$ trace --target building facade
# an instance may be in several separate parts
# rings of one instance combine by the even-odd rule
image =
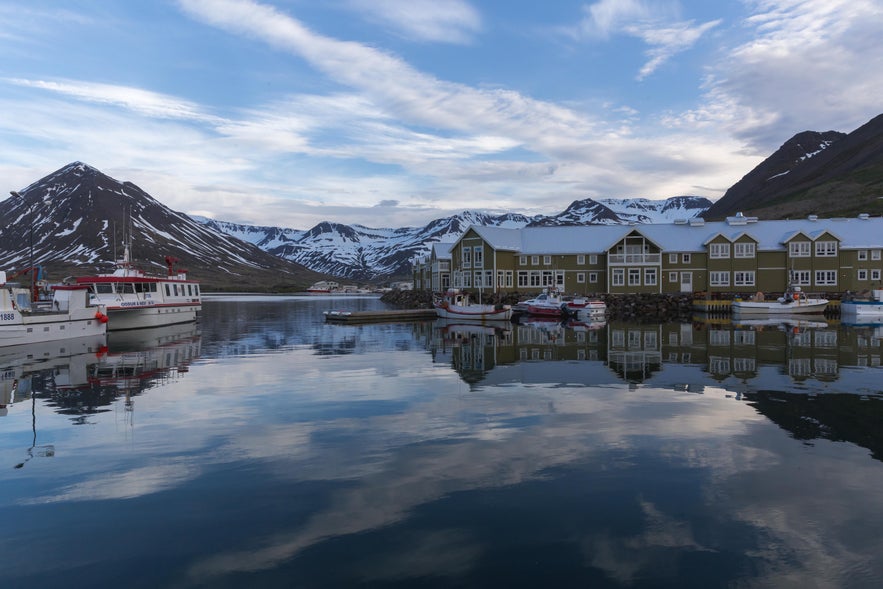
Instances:
[[[517,229],[471,226],[455,242],[433,250],[430,257],[414,264],[415,283],[439,292],[449,287],[496,292],[532,292],[551,287],[572,294],[694,293],[731,294],[784,291],[790,283],[808,291],[832,295],[881,287],[883,270],[883,218],[860,215],[855,218],[820,219],[812,215],[805,219],[763,221],[740,214],[719,222],[707,222],[697,218],[666,224],[527,228]]]

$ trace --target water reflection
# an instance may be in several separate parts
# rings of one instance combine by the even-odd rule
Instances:
[[[433,321],[382,325],[327,325],[320,314],[333,303],[292,298],[207,301],[192,356],[140,397],[137,436],[118,425],[124,396],[111,403],[114,411],[91,414],[93,427],[72,427],[68,416],[41,409],[49,399],[21,398],[0,423],[0,464],[14,465],[33,454],[26,468],[0,468],[3,567],[0,572],[2,586],[107,586],[178,587],[515,586],[670,587],[877,586],[883,579],[883,506],[879,424],[880,386],[871,384],[879,373],[880,334],[866,328],[831,325],[790,329],[702,321],[681,325],[527,323],[465,327]],[[158,336],[154,345],[109,340],[101,358],[177,345]],[[866,381],[865,394],[846,394],[844,383]],[[53,445],[52,460],[37,460],[39,446]],[[380,305],[375,301],[334,301],[334,306]],[[37,550],[51,557],[51,567],[28,557]],[[29,428],[32,406],[39,426],[36,444]]]

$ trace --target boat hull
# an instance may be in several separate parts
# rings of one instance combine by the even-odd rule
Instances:
[[[732,304],[732,312],[735,314],[748,315],[782,315],[805,314],[823,314],[829,302],[824,299],[808,299],[807,301],[787,303],[775,301],[769,302],[734,301]]]
[[[149,328],[186,323],[195,321],[201,308],[200,304],[183,305],[155,306],[135,308],[108,308],[107,312],[109,320],[107,325],[109,331]]]
[[[511,308],[498,309],[484,305],[467,305],[463,306],[455,305],[436,305],[435,309],[438,317],[443,319],[479,322],[490,321],[507,321],[511,320],[512,314]]]
[[[879,301],[850,301],[841,303],[841,315],[862,318],[879,318],[883,317],[883,302]]]

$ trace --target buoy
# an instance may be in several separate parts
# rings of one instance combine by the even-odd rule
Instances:
[[[108,319],[107,315],[103,314],[101,311],[97,311],[95,315],[95,317],[99,322],[103,323],[107,323]]]

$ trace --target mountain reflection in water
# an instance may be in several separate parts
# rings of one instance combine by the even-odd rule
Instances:
[[[692,324],[562,323],[540,321],[484,326],[429,321],[365,325],[325,324],[321,311],[382,309],[377,298],[208,296],[199,322],[164,333],[111,333],[106,342],[81,342],[61,350],[0,355],[0,476],[4,586],[262,587],[413,586],[689,587],[752,586],[873,587],[883,582],[881,424],[881,327],[789,322],[741,323],[697,318]]]

